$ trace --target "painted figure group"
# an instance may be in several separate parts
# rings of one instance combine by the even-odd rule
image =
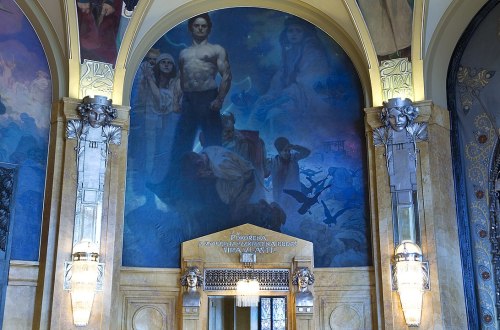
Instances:
[[[235,128],[236,119],[234,114],[229,112],[221,114],[222,106],[231,86],[232,76],[227,52],[221,45],[208,43],[208,36],[211,31],[212,23],[209,14],[201,14],[190,19],[187,24],[192,37],[192,44],[180,52],[177,66],[173,56],[155,49],[149,51],[136,76],[138,87],[137,102],[132,104],[135,116],[142,115],[142,121],[136,121],[145,127],[146,140],[156,142],[148,145],[137,144],[135,152],[144,155],[129,164],[147,176],[146,189],[153,192],[159,201],[174,208],[193,211],[193,204],[200,206],[214,204],[226,205],[227,216],[237,225],[251,217],[253,222],[264,227],[279,231],[287,218],[282,205],[291,199],[295,205],[298,197],[285,191],[300,193],[301,187],[298,161],[309,156],[310,152],[308,148],[290,143],[285,136],[275,136],[274,145],[278,154],[268,159],[264,142],[257,130],[243,130]],[[296,84],[297,72],[284,68],[274,78],[276,86],[263,99],[271,100],[282,90]],[[283,40],[294,40],[296,33],[305,33],[300,25],[290,23],[286,28],[294,31],[284,32]],[[300,61],[302,49],[296,54],[288,61]],[[272,196],[265,184],[272,179]],[[261,105],[255,116],[264,111]],[[267,109],[268,116],[274,111]],[[294,67],[289,62],[285,67]],[[191,201],[187,206],[184,201]]]
[[[187,28],[192,41],[187,47],[177,42],[181,29],[170,31],[172,35],[159,40],[149,51],[138,69],[132,90],[127,172],[126,215],[131,241],[137,228],[144,228],[139,220],[145,216],[151,225],[147,227],[162,244],[174,247],[179,242],[246,223],[252,224],[312,241],[318,245],[316,258],[321,266],[333,265],[333,251],[350,253],[363,243],[361,238],[346,242],[338,230],[355,226],[361,232],[363,217],[360,171],[350,170],[360,165],[355,158],[326,148],[347,130],[352,116],[336,110],[335,104],[333,67],[325,43],[311,24],[292,16],[283,17],[283,29],[278,37],[276,66],[261,75],[271,78],[266,83],[253,84],[262,88],[261,92],[249,86],[242,89],[242,62],[231,62],[225,48],[208,40],[212,27],[211,17],[206,13],[189,18]],[[251,68],[250,74],[257,80],[261,73],[254,73]],[[238,51],[230,45],[226,48],[237,55]],[[167,235],[171,231],[180,233],[174,238]],[[130,249],[135,250],[134,240]]]

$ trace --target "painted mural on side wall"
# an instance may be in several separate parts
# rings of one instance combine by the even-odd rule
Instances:
[[[313,25],[295,16],[274,10],[254,8],[232,8],[214,11],[179,24],[159,39],[147,53],[136,74],[131,97],[131,124],[129,141],[123,259],[124,266],[179,267],[181,242],[246,223],[249,223],[314,242],[315,267],[367,266],[371,264],[367,199],[367,177],[363,117],[363,96],[358,76],[348,56],[334,40]]]
[[[500,274],[498,270],[500,265],[499,238],[500,225],[498,219],[500,207],[500,182],[498,174],[500,159],[499,145],[500,137],[500,92],[500,27],[498,19],[500,15],[500,5],[495,1],[490,1],[475,18],[465,32],[455,51],[450,74],[454,78],[448,104],[452,110],[456,131],[453,139],[459,149],[455,151],[455,172],[460,167],[460,174],[456,172],[459,210],[458,225],[462,248],[470,254],[472,260],[466,260],[467,256],[462,256],[464,265],[470,262],[473,267],[472,278],[468,278],[469,283],[475,282],[475,287],[471,288],[476,293],[477,306],[468,306],[468,310],[478,310],[480,329],[498,329],[500,313]],[[470,230],[470,236],[465,229]]]
[[[80,49],[80,53],[82,64],[85,59],[95,61],[115,64],[118,52],[124,35],[129,23],[138,0],[76,0],[76,4],[78,19]]]
[[[13,223],[11,259],[30,260],[38,260],[40,235],[47,154],[49,123],[51,108],[52,87],[47,60],[39,39],[29,22],[13,0],[1,0],[0,6],[0,162],[12,164],[17,168],[17,179],[14,190],[14,208],[10,218]]]
[[[118,35],[122,6],[122,0],[76,0],[79,28],[80,52],[82,61],[86,59],[114,64],[116,60],[118,46],[117,41],[119,40]]]

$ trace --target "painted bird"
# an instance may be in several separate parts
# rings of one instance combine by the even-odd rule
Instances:
[[[348,210],[354,208],[352,207],[345,207],[338,211],[332,216],[331,212],[330,211],[326,205],[323,200],[321,200],[324,210],[325,218],[323,221],[324,223],[328,225],[328,227],[331,227],[332,224],[336,224],[337,222],[337,218],[347,211]]]
[[[283,192],[295,198],[298,202],[302,204],[300,208],[298,210],[299,214],[304,214],[309,211],[309,213],[312,213],[308,210],[315,204],[318,203],[318,198],[321,193],[325,190],[331,186],[332,185],[328,185],[316,193],[315,192],[315,196],[309,197],[300,191],[288,189],[284,189]]]

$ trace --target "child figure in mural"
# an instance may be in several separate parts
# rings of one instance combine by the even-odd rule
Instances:
[[[306,128],[299,131],[295,129],[297,126],[314,128],[314,120],[329,110],[329,106],[322,95],[314,89],[318,84],[325,81],[330,73],[330,68],[324,47],[316,33],[316,28],[311,24],[296,17],[292,16],[285,19],[284,28],[279,37],[281,48],[281,63],[279,68],[272,78],[268,91],[257,100],[251,119],[255,126],[264,124],[265,130],[268,134],[266,141],[271,136],[292,134],[302,140],[301,132],[310,135]]]
[[[301,191],[299,165],[298,161],[305,158],[310,155],[310,151],[308,148],[298,145],[291,144],[287,138],[283,137],[278,137],[274,142],[278,155],[268,159],[268,167],[270,168],[273,188],[273,200],[283,206],[293,205],[297,203],[285,195],[283,195],[283,190],[286,189]]]
[[[114,64],[117,56],[116,42],[121,13],[122,4],[122,0],[77,0],[78,17],[80,38],[81,58],[102,62]]]

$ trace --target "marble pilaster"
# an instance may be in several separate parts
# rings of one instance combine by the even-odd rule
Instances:
[[[75,212],[77,171],[76,166],[76,141],[66,139],[66,122],[71,119],[80,119],[76,110],[80,100],[65,98],[54,107],[51,124],[50,161],[48,165],[47,191],[40,258],[40,264],[34,321],[34,327],[42,329],[77,329],[73,324],[70,292],[64,289],[64,261],[71,261],[72,246]],[[114,302],[118,294],[121,259],[125,182],[129,113],[128,107],[113,106],[118,109],[118,117],[112,124],[122,127],[121,145],[111,145],[106,172],[104,191],[100,253],[100,262],[104,263],[103,291],[95,293],[88,329],[111,329],[117,306]]]
[[[447,110],[438,107],[428,100],[414,103],[420,110],[420,114],[416,121],[428,123],[429,141],[418,142],[417,185],[418,204],[420,220],[421,244],[424,260],[429,261],[430,275],[430,291],[425,291],[420,329],[467,328],[456,216],[450,140],[450,124]],[[391,196],[385,156],[383,147],[373,147],[373,130],[383,125],[379,118],[381,107],[365,109],[365,116],[371,192],[370,196],[371,206],[373,247],[378,311],[378,328],[405,329],[406,325],[397,292],[392,291],[390,264],[394,254],[394,247]],[[450,301],[460,302],[450,305]]]

